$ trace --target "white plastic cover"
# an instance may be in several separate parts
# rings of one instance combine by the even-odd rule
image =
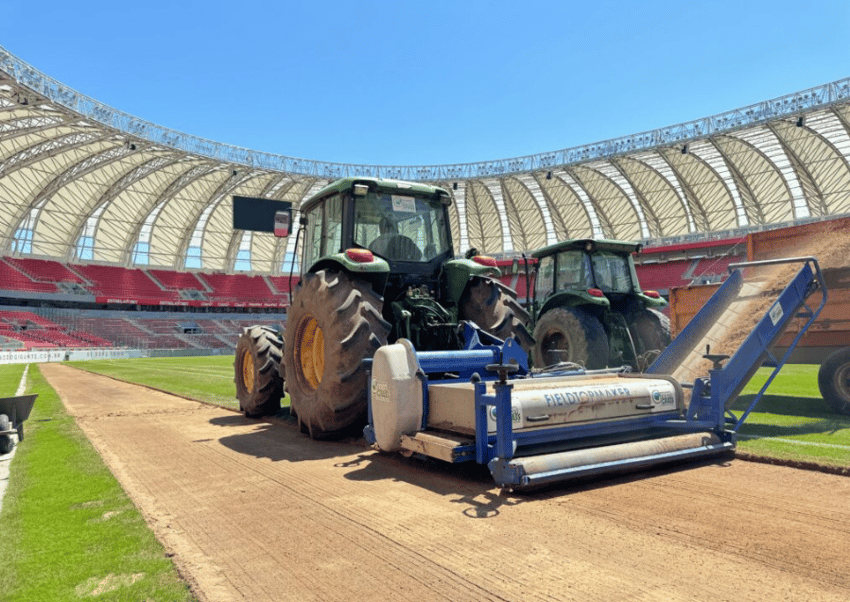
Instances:
[[[397,451],[401,449],[400,442],[402,435],[411,434],[421,430],[423,410],[423,400],[422,381],[416,376],[420,368],[412,344],[407,339],[401,339],[398,343],[381,347],[375,352],[371,382],[371,405],[373,426],[376,443],[379,449],[386,451]]]

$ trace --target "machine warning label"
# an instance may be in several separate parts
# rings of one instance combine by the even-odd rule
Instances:
[[[780,321],[784,314],[781,304],[777,301],[774,305],[770,310],[768,314],[770,318],[773,325],[776,326],[779,321]]]
[[[390,399],[388,386],[387,383],[373,380],[371,390],[371,396],[373,402],[379,401],[389,403]]]

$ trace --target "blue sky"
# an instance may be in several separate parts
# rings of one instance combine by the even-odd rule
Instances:
[[[484,161],[562,149],[701,118],[850,76],[850,2],[718,1],[583,2],[470,0],[418,2],[339,1],[223,2],[57,2],[46,0],[36,3],[10,2],[0,23],[0,46],[71,88],[128,113],[166,127],[237,146],[315,160],[388,165],[422,165]]]

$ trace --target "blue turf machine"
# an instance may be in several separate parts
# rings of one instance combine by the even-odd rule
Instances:
[[[371,362],[368,422],[364,432],[367,441],[383,451],[436,458],[448,462],[474,462],[487,465],[499,487],[525,489],[576,478],[637,469],[668,462],[720,455],[736,449],[736,433],[826,302],[826,288],[815,257],[732,264],[729,278],[645,373],[631,373],[628,368],[588,371],[572,365],[537,371],[529,370],[526,355],[514,340],[500,341],[481,333],[472,325],[465,325],[466,351],[418,353],[407,339],[379,348]],[[754,302],[768,303],[767,312],[731,354],[712,354],[709,348],[741,329],[734,321],[748,315]],[[775,367],[768,380],[739,418],[728,409],[758,368],[764,364]],[[799,333],[781,359],[770,350],[791,322],[800,322]],[[783,290],[765,280],[764,271],[788,270],[782,278]],[[690,379],[682,368],[689,365],[701,374]],[[813,308],[808,299],[818,291],[819,305]]]

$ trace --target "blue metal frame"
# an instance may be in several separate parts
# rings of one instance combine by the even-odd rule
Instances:
[[[812,257],[799,258],[737,264],[729,267],[734,270],[732,282],[725,290],[721,288],[692,321],[694,327],[691,333],[682,332],[686,339],[693,340],[697,332],[704,331],[706,322],[713,322],[740,288],[740,268],[803,262],[803,267],[785,289],[729,361],[724,368],[710,370],[708,379],[696,379],[689,408],[684,417],[671,418],[670,414],[593,424],[587,424],[514,434],[511,425],[510,384],[495,384],[495,394],[489,396],[483,383],[476,385],[476,460],[480,463],[488,462],[500,485],[521,486],[530,484],[533,480],[508,468],[506,461],[513,459],[516,448],[526,445],[557,441],[564,442],[581,438],[647,429],[674,430],[696,433],[710,430],[721,442],[693,450],[661,453],[652,456],[653,462],[718,452],[734,448],[737,432],[778,372],[785,363],[801,337],[816,319],[828,300],[826,288],[817,260]],[[726,429],[726,404],[736,397],[767,357],[777,364],[770,377],[732,429]],[[808,318],[780,361],[775,360],[770,350],[793,318]],[[601,463],[594,468],[564,470],[560,476],[603,472],[648,461],[648,457]],[[491,406],[496,407],[497,429],[495,437],[487,435],[487,409]],[[817,290],[822,292],[821,304],[813,311],[806,300]],[[558,470],[552,470],[550,480],[555,480]],[[678,356],[681,352],[674,349],[670,356]]]
[[[695,378],[690,405],[685,412],[668,412],[637,417],[532,430],[515,433],[512,428],[511,382],[492,373],[494,366],[517,363],[520,375],[528,373],[525,354],[515,341],[480,340],[474,327],[466,327],[467,350],[452,352],[423,352],[416,355],[423,373],[453,372],[474,383],[475,442],[455,448],[455,462],[474,461],[488,465],[499,486],[522,487],[569,478],[649,465],[661,462],[712,455],[735,449],[737,431],[752,411],[805,332],[817,318],[827,301],[826,287],[817,260],[812,257],[790,259],[730,265],[731,276],[650,369],[651,373],[673,372],[674,362],[682,360],[723,312],[741,288],[743,268],[785,263],[804,263],[802,267],[724,367],[709,370],[708,378]],[[545,468],[540,474],[525,474],[521,456],[513,465],[517,450],[530,450],[554,443],[563,446],[628,433],[639,434],[641,438],[633,443],[644,453],[609,461],[587,451],[587,464],[558,466],[558,454],[538,456]],[[773,372],[741,418],[727,421],[727,406],[740,392],[755,372],[767,360],[776,365]],[[774,358],[770,349],[795,317],[807,320],[781,359]],[[672,433],[688,434],[706,433],[706,439],[693,447],[668,449],[659,438]],[[815,310],[806,301],[816,291],[822,291],[821,303]],[[495,413],[496,429],[494,435],[488,432],[488,414]],[[422,383],[427,418],[427,376]],[[370,400],[370,425],[365,430],[368,440],[372,421]],[[488,382],[494,380],[492,393],[488,393]]]

